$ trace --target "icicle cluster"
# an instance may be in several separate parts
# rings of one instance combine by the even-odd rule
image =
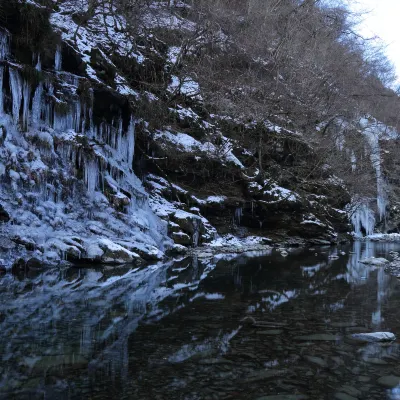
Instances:
[[[387,207],[389,203],[387,192],[387,184],[382,171],[382,162],[381,151],[379,141],[382,135],[386,133],[387,127],[375,120],[370,121],[365,118],[360,121],[361,127],[370,147],[370,151],[368,151],[372,165],[375,170],[376,175],[377,193],[376,202],[379,221],[385,221]],[[362,228],[364,229],[367,236],[374,233],[375,223],[376,223],[375,214],[370,208],[368,199],[362,202],[362,203],[353,214],[351,218],[354,228],[354,232],[356,236],[362,236]],[[351,157],[352,169],[355,170],[357,161],[355,154],[352,152]]]
[[[2,114],[4,109],[3,89],[4,71],[4,65],[2,65],[2,61],[3,63],[9,55],[9,37],[8,33],[4,31],[0,31],[0,114]]]
[[[367,200],[365,203],[358,205],[356,209],[353,213],[351,217],[351,221],[354,227],[354,232],[357,237],[363,237],[363,231],[364,229],[366,236],[374,234],[375,220],[375,215],[373,211],[369,208]]]
[[[92,197],[95,191],[104,189],[105,185],[104,181],[107,176],[111,179],[114,192],[118,196],[123,197],[120,190],[124,189],[132,194],[132,198],[124,197],[132,204],[126,210],[136,211],[145,203],[146,193],[141,189],[141,183],[132,172],[134,157],[135,135],[135,122],[132,116],[128,127],[124,129],[122,117],[117,118],[110,124],[102,123],[98,126],[94,126],[92,105],[90,101],[82,102],[77,93],[81,78],[62,71],[61,46],[57,47],[54,65],[59,77],[70,96],[65,101],[58,98],[53,83],[49,80],[40,81],[34,88],[30,82],[23,79],[19,70],[15,67],[2,65],[1,61],[6,59],[9,53],[9,36],[4,32],[0,32],[0,89],[3,89],[4,75],[8,72],[11,97],[12,101],[11,112],[14,124],[22,131],[32,131],[41,141],[49,143],[49,148],[53,149],[53,136],[47,132],[51,127],[56,135],[66,135],[72,139],[82,134],[99,145],[99,150],[89,155],[84,151],[79,154],[79,146],[71,144],[68,140],[61,140],[57,149],[65,163],[83,169],[84,178],[88,194]],[[41,71],[41,63],[40,56],[33,55],[33,64],[37,71]],[[4,90],[0,90],[0,113],[4,113]],[[42,191],[47,198],[48,191],[45,187]]]

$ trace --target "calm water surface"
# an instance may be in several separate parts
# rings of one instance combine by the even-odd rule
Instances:
[[[400,399],[400,377],[400,348],[398,342],[387,344],[356,344],[348,336],[357,332],[390,331],[400,336],[400,281],[387,275],[382,269],[365,266],[358,261],[367,256],[387,256],[390,250],[400,250],[400,244],[356,244],[350,247],[292,251],[286,259],[275,253],[251,258],[241,257],[232,260],[216,259],[205,262],[189,259],[148,267],[144,269],[116,268],[48,270],[0,277],[0,399],[264,399],[268,400],[319,399]],[[339,251],[346,251],[337,260],[329,257]]]

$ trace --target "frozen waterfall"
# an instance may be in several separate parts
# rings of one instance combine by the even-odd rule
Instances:
[[[389,205],[387,184],[382,171],[382,163],[381,150],[379,140],[386,137],[389,138],[396,134],[390,128],[376,120],[371,118],[361,118],[360,123],[361,127],[370,147],[370,159],[376,175],[376,189],[377,193],[376,202],[377,215],[380,221],[385,221],[387,205]],[[371,209],[370,200],[365,199],[360,202],[360,205],[356,206],[356,210],[351,215],[351,220],[354,227],[354,232],[356,236],[361,236],[364,229],[366,236],[373,234],[376,221],[375,212]],[[354,167],[355,161],[355,156],[352,152],[352,164]]]

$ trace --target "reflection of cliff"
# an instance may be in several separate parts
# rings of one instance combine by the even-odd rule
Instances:
[[[354,251],[350,255],[347,267],[346,279],[349,283],[357,286],[366,284],[372,273],[376,273],[377,285],[377,309],[372,313],[371,320],[374,325],[379,326],[382,321],[382,305],[389,293],[389,284],[390,278],[384,271],[383,267],[375,267],[361,263],[361,260],[375,256],[378,253],[386,254],[395,248],[394,243],[382,243],[372,244],[368,242],[354,242]]]
[[[345,279],[349,283],[355,285],[362,285],[366,283],[368,278],[370,274],[375,269],[373,267],[360,263],[361,260],[371,257],[374,254],[373,249],[361,242],[356,241],[352,252],[349,256],[349,260],[347,264],[347,270]]]
[[[197,268],[193,268],[190,260],[182,264],[158,264],[142,269],[124,269],[80,270],[72,269],[47,271],[33,278],[20,281],[13,280],[9,274],[0,280],[0,326],[3,340],[0,340],[0,352],[4,364],[0,368],[0,392],[12,390],[22,370],[23,375],[38,374],[42,376],[46,371],[73,368],[86,368],[90,364],[93,370],[101,368],[126,376],[128,364],[128,338],[134,332],[141,321],[145,322],[156,321],[185,306],[179,300],[182,293],[195,291],[200,283],[214,269],[215,263],[205,266],[195,262]],[[165,298],[175,298],[173,305],[163,304]],[[19,371],[14,368],[18,365],[22,366]]]
[[[130,393],[126,398],[154,399],[159,392],[166,398],[195,398],[195,394],[207,389],[210,375],[220,388],[230,384],[232,393],[240,392],[244,377],[256,383],[254,387],[246,385],[246,396],[236,398],[258,397],[258,382],[275,368],[306,371],[303,348],[297,341],[312,337],[323,337],[320,342],[306,349],[324,365],[331,341],[335,343],[332,355],[340,345],[346,346],[344,353],[349,353],[348,343],[341,341],[355,326],[373,330],[373,323],[378,324],[387,318],[381,329],[388,329],[390,315],[399,307],[391,292],[397,282],[388,278],[383,272],[359,265],[358,260],[365,256],[381,256],[384,248],[375,253],[363,244],[354,246],[354,254],[333,259],[327,248],[319,254],[308,251],[293,252],[286,259],[274,252],[270,256],[247,259],[208,261],[185,259],[165,265],[157,264],[144,269],[110,268],[84,270],[70,269],[45,271],[29,278],[5,276],[0,280],[0,327],[2,334],[0,341],[0,393],[16,393],[29,382],[31,394],[44,385],[47,398],[59,398],[57,387],[74,382],[72,398],[81,384],[87,388],[88,379],[107,388],[110,399],[121,392],[113,385],[117,382]],[[387,350],[366,346],[363,353],[358,346],[345,363],[358,368],[366,359],[396,356],[397,347]],[[301,374],[310,386],[314,384],[314,377]],[[53,379],[43,384],[43,375]],[[324,369],[320,374],[328,374],[330,370]]]

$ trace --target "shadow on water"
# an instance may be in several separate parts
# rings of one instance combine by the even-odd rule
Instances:
[[[390,250],[400,250],[400,244],[370,243],[355,243],[351,248],[337,248],[295,250],[286,258],[276,254],[228,259],[219,257],[205,261],[190,259],[155,265],[143,269],[115,268],[46,270],[18,276],[8,274],[0,278],[0,398],[9,399],[87,399],[271,399],[400,399],[400,348],[397,342],[386,344],[360,344],[351,339],[351,333],[389,331],[400,335],[400,282],[382,270],[359,263],[361,259],[372,256],[388,256]]]

